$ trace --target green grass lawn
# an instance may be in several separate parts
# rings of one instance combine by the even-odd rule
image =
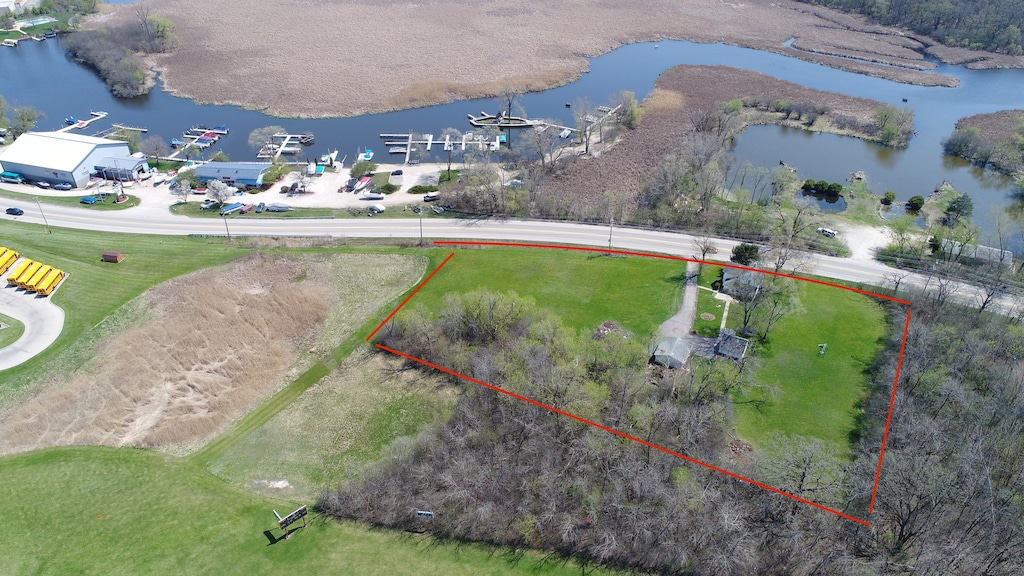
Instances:
[[[98,192],[82,190],[80,194],[69,196],[37,196],[30,194],[24,194],[0,189],[0,197],[11,198],[22,200],[31,198],[36,199],[43,204],[52,204],[66,206],[75,206],[95,210],[121,210],[140,205],[139,197],[129,194],[126,201],[119,203],[114,203],[115,195],[109,195],[102,198]],[[97,203],[89,205],[81,203],[80,199],[86,196],[92,196],[98,198]]]
[[[0,332],[0,348],[6,347],[19,339],[24,332],[24,324],[18,320],[2,314],[0,314],[0,325],[4,325]]]
[[[269,219],[292,218],[367,218],[367,211],[371,202],[367,202],[359,208],[355,214],[347,208],[329,208],[295,207],[292,211],[282,212],[272,212],[266,211],[259,213],[252,211],[246,214],[234,213],[228,217],[232,219]],[[172,214],[194,217],[220,218],[219,208],[200,210],[201,201],[190,201],[184,204],[179,203],[169,206]],[[377,218],[419,218],[418,214],[403,206],[391,207],[383,213],[374,215]],[[256,201],[245,196],[240,196],[229,202],[257,203]],[[428,207],[423,218],[437,217]],[[283,195],[281,203],[287,203],[287,197]]]
[[[705,337],[715,337],[719,335],[723,312],[725,311],[725,302],[714,298],[714,292],[702,288],[698,290],[698,299],[696,312],[693,329],[699,335]],[[704,319],[701,315],[710,315],[711,319]]]
[[[290,539],[281,539],[272,510],[285,514],[306,503],[273,500],[238,491],[184,460],[139,450],[100,448],[60,448],[0,459],[0,499],[4,504],[4,522],[0,523],[0,546],[4,551],[3,572],[13,574],[132,574],[193,574],[244,575],[273,573],[465,575],[492,574],[580,574],[580,567],[574,563],[542,562],[542,553],[528,553],[518,564],[510,561],[503,550],[474,545],[444,543],[419,535],[370,528],[353,523],[332,521],[311,512],[309,526],[295,531]],[[274,529],[270,538],[263,532]]]
[[[772,398],[756,390],[736,397],[735,424],[737,435],[756,445],[775,431],[819,438],[835,445],[841,453],[849,453],[849,433],[854,429],[861,399],[868,386],[866,370],[882,344],[886,323],[885,315],[877,299],[843,290],[801,282],[801,311],[784,318],[771,332],[768,343],[759,348],[756,377],[758,384],[777,387],[778,395]],[[828,343],[826,354],[819,355],[818,343]],[[759,408],[745,400],[764,400],[766,404]]]
[[[412,306],[422,306],[429,311],[439,310],[445,294],[452,292],[467,292],[480,288],[496,292],[511,292],[534,299],[539,307],[550,309],[572,328],[590,331],[606,320],[614,320],[638,337],[645,338],[655,332],[660,324],[678,310],[682,295],[682,273],[685,263],[638,257],[620,258],[591,253],[545,249],[513,248],[455,249],[455,256],[423,289],[411,302]]]

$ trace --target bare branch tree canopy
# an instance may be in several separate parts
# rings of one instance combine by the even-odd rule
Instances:
[[[281,133],[285,133],[285,128],[277,125],[273,125],[255,129],[249,133],[247,142],[250,148],[254,151],[259,151],[263,146],[272,142],[272,136]]]
[[[647,350],[642,339],[615,337],[594,338],[571,331],[533,302],[508,295],[476,292],[451,296],[435,316],[406,318],[387,326],[383,343],[509,390],[705,461],[715,462],[790,493],[866,518],[897,363],[902,355],[902,369],[871,530],[838,520],[813,508],[690,465],[633,442],[626,442],[505,395],[475,388],[461,396],[450,420],[414,440],[370,472],[323,496],[320,504],[329,514],[404,529],[416,528],[415,509],[433,509],[432,530],[441,537],[505,545],[519,551],[529,547],[630,570],[687,574],[1018,574],[1024,571],[1024,480],[1024,325],[1016,319],[982,313],[914,294],[915,318],[903,345],[903,307],[892,304],[889,335],[878,358],[865,360],[871,383],[848,456],[814,437],[774,435],[746,458],[733,458],[728,409],[734,390],[750,384],[740,364],[694,357],[688,370],[644,371]]]
[[[210,180],[207,184],[207,193],[208,197],[216,202],[223,204],[233,197],[238,190],[237,188],[230,186],[219,180]]]

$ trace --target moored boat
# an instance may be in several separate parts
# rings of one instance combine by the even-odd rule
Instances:
[[[372,149],[367,148],[361,153],[356,157],[360,161],[371,161],[373,157],[374,153]]]

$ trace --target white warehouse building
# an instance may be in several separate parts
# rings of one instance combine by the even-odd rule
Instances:
[[[69,183],[77,187],[85,187],[93,173],[112,178],[133,179],[149,168],[145,159],[131,156],[127,143],[103,138],[60,132],[28,132],[18,138],[0,153],[0,165],[3,171],[18,173],[29,182],[43,181],[50,184]]]

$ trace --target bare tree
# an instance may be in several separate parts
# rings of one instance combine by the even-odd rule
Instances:
[[[166,156],[169,150],[167,143],[159,136],[153,135],[142,140],[139,145],[141,150],[146,156],[159,158]]]
[[[445,151],[447,155],[447,166],[448,180],[451,180],[451,169],[453,157],[461,151],[461,145],[462,133],[457,129],[453,127],[446,127],[441,133],[441,139],[445,141]]]
[[[596,110],[591,104],[587,97],[577,98],[572,107],[576,128],[576,133],[584,147],[584,154],[589,154],[589,150],[592,136],[593,129],[597,121],[596,115]]]
[[[225,203],[237,192],[237,188],[230,186],[219,180],[212,180],[207,183],[207,194],[209,198],[221,204]]]
[[[190,181],[182,179],[175,182],[171,188],[172,194],[182,203],[186,203],[192,190]]]

